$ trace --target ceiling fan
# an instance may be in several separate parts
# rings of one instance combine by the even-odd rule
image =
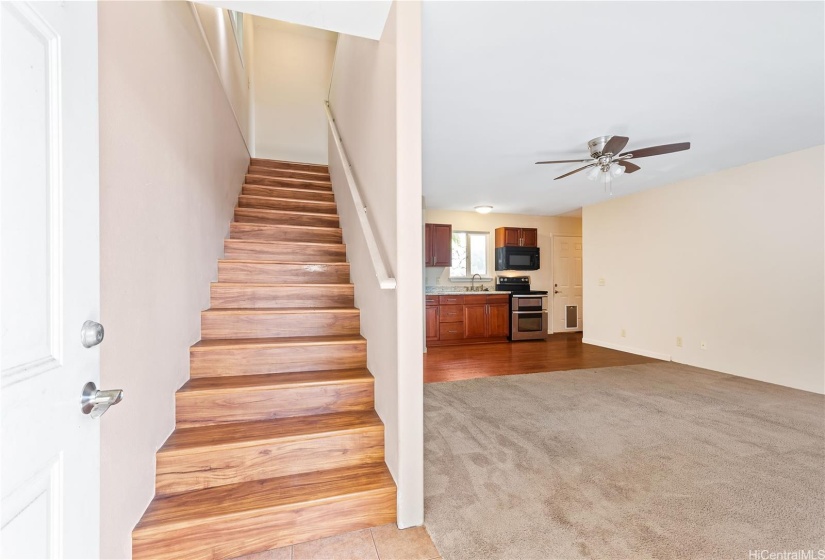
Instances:
[[[690,143],[686,142],[662,145],[622,152],[629,140],[627,136],[600,136],[589,141],[588,146],[590,153],[590,159],[563,160],[553,161],[540,161],[535,164],[580,163],[588,163],[586,165],[559,176],[555,180],[561,179],[587,169],[591,169],[587,177],[592,180],[598,179],[600,174],[604,176],[605,183],[609,184],[611,175],[618,176],[624,173],[633,173],[641,169],[640,167],[628,160],[677,152],[690,149]]]

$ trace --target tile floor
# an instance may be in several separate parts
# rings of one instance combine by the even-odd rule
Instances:
[[[394,524],[381,526],[352,532],[327,538],[240,557],[234,560],[441,560],[439,553],[424,527],[417,527],[401,530]]]

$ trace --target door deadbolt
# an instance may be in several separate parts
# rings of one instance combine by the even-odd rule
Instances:
[[[88,320],[82,325],[81,332],[81,342],[84,347],[90,348],[99,344],[103,341],[104,335],[104,329],[102,325],[94,321]]]

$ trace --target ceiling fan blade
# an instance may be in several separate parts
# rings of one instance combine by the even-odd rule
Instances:
[[[632,173],[637,171],[641,169],[639,166],[632,163],[628,161],[618,161],[617,164],[625,168],[625,173]]]
[[[618,154],[627,144],[630,138],[621,136],[612,136],[605,145],[602,151],[602,154]]]
[[[536,164],[546,164],[569,163],[584,163],[592,161],[591,159],[579,159],[577,160],[568,160],[548,161],[544,161],[536,162]]]
[[[678,143],[651,147],[637,150],[633,150],[620,154],[620,157],[631,155],[633,159],[644,157],[654,156],[688,150],[691,146],[689,142],[685,142],[681,143]]]
[[[571,175],[581,171],[595,166],[599,164],[597,163],[593,163],[580,168],[579,168],[560,176],[555,178],[554,180],[557,180]]]

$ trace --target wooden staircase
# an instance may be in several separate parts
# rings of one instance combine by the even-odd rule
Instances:
[[[384,427],[374,410],[374,379],[366,367],[366,342],[360,335],[360,313],[354,306],[354,295],[327,166],[252,159],[225,245],[225,258],[218,261],[218,281],[211,286],[211,307],[201,314],[201,340],[190,348],[190,380],[176,393],[176,429],[156,455],[156,496],[132,533],[134,559],[228,558],[396,521],[396,486],[384,463]]]

